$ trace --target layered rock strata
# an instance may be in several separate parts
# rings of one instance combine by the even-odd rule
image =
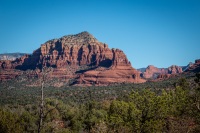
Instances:
[[[87,32],[84,32],[74,35],[63,36],[62,38],[50,40],[45,43],[41,45],[41,47],[36,50],[30,55],[26,55],[13,61],[1,61],[0,64],[1,71],[11,69],[15,69],[23,71],[32,70],[34,71],[39,69],[41,71],[36,73],[39,76],[43,67],[49,67],[53,68],[51,74],[48,76],[51,78],[58,78],[67,80],[72,79],[76,79],[75,83],[82,84],[86,84],[90,85],[93,84],[104,85],[114,83],[120,83],[125,82],[138,83],[145,82],[145,80],[141,79],[140,75],[138,71],[132,67],[125,54],[121,50],[117,49],[109,49],[107,44],[100,42],[89,33]],[[2,80],[4,79],[2,73],[0,73],[0,76]],[[84,68],[86,69],[79,69]]]

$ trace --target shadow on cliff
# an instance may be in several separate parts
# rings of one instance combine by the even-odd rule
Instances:
[[[107,68],[111,67],[113,62],[111,61],[113,60],[107,59],[104,60],[99,63],[100,68],[101,67],[106,67]]]
[[[89,65],[88,64],[88,68],[83,70],[80,70],[76,71],[76,74],[84,73],[84,72],[97,69],[99,67],[110,68],[112,65],[112,61],[113,60],[108,59],[101,61],[99,64],[99,65],[93,63]]]
[[[99,67],[97,66],[88,66],[88,68],[83,70],[79,70],[74,73],[79,74],[86,72],[87,71],[94,70]]]
[[[38,64],[40,57],[38,54],[34,54],[30,55],[26,55],[23,57],[19,59],[17,59],[13,62],[20,65],[18,65],[14,68],[16,69],[25,71],[29,69],[30,70],[35,70],[37,68],[41,69],[42,67],[42,65],[39,65],[39,62]],[[24,58],[23,60],[22,62],[22,58]],[[23,63],[20,63],[21,62]]]

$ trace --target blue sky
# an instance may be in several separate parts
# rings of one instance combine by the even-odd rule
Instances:
[[[0,53],[21,52],[31,53],[43,43],[50,39],[57,38],[70,34],[76,34],[83,31],[87,31],[94,35],[98,40],[109,45],[110,48],[118,48],[123,50],[132,64],[133,68],[147,67],[147,65],[154,65],[158,67],[168,67],[173,64],[180,65],[186,65],[190,62],[200,58],[200,0],[0,0]]]

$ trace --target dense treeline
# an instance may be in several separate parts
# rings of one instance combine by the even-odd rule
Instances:
[[[153,90],[149,87],[144,89],[132,89],[132,91],[128,91],[128,88],[121,96],[117,94],[113,97],[109,99],[103,98],[100,95],[99,98],[94,98],[95,91],[92,90],[79,90],[82,95],[85,93],[86,101],[77,100],[63,101],[62,99],[52,98],[45,98],[44,120],[42,130],[42,132],[65,133],[77,133],[81,132],[100,133],[108,133],[112,132],[121,133],[157,133],[161,132],[166,133],[177,133],[200,132],[200,74],[197,74],[195,80],[192,86],[190,80],[181,77],[176,83],[172,83],[174,87],[170,89],[163,89]],[[33,103],[29,103],[21,105],[19,104],[5,104],[0,107],[0,133],[19,133],[23,132],[32,133],[37,132],[38,128],[39,112],[38,99]],[[109,98],[110,94],[107,95]],[[100,91],[102,90],[95,90]]]
[[[175,85],[178,81],[180,77],[176,77],[174,78],[170,78],[170,79],[158,82],[148,82],[140,84],[120,84],[108,86],[92,86],[88,87],[70,86],[65,85],[59,88],[57,88],[51,85],[52,82],[60,82],[56,80],[47,82],[45,86],[44,93],[45,97],[57,99],[62,101],[65,103],[71,102],[80,103],[85,103],[89,101],[90,100],[88,95],[91,93],[91,99],[95,101],[109,100],[113,100],[114,99],[119,98],[123,99],[124,97],[125,96],[130,94],[132,90],[136,90],[150,89],[150,90],[155,92],[156,93],[161,93],[163,89],[165,90],[174,89]],[[25,78],[21,80],[12,80],[5,82],[0,82],[0,106],[7,104],[17,104],[21,105],[32,104],[36,104],[36,102],[40,102],[38,100],[40,96],[40,86],[31,86],[31,84],[36,83],[39,85],[38,79],[32,79],[24,80]],[[193,80],[194,74],[190,74],[192,75],[183,75],[183,77],[187,79],[187,81],[191,84],[195,81]],[[194,85],[192,85],[191,87],[192,89]]]

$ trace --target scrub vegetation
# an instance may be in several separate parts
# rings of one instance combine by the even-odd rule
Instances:
[[[109,86],[103,86],[99,87],[95,86],[87,87],[82,87],[72,86],[74,87],[65,86],[58,88],[46,85],[44,89],[44,114],[40,132],[45,133],[108,133],[112,132],[119,133],[161,133],[159,132],[168,133],[200,132],[200,73],[195,74],[185,75],[181,77],[172,78],[164,81],[154,82],[149,82],[141,84],[121,84]],[[21,82],[11,81],[1,82],[0,89],[0,133],[33,133],[38,132],[38,127],[40,119],[40,87],[27,86],[26,81]]]

